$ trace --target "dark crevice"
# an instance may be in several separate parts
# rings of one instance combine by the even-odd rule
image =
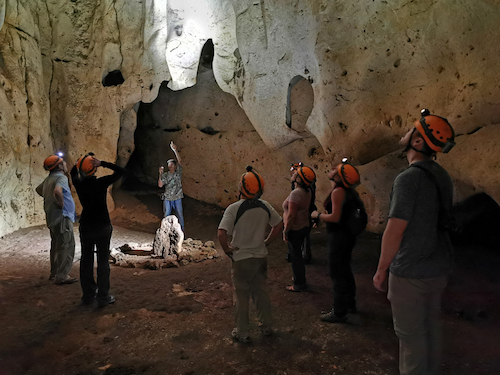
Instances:
[[[208,126],[201,129],[198,129],[202,132],[209,135],[214,135],[219,133],[219,131],[215,130],[212,126]]]
[[[201,52],[200,63],[202,66],[208,69],[212,69],[213,60],[214,56],[214,45],[212,39],[208,39],[203,47]]]
[[[115,70],[111,72],[110,72],[103,78],[102,83],[104,87],[115,86],[121,85],[125,80],[120,70]]]
[[[483,128],[481,127],[477,127],[477,128],[466,134],[469,135],[470,135],[475,133],[481,129]]]
[[[163,131],[168,132],[177,132],[183,130],[179,127],[174,127],[176,128],[164,128]]]

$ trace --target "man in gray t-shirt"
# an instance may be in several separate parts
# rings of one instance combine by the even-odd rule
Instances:
[[[182,229],[184,232],[184,220],[182,202],[183,195],[182,184],[182,170],[181,159],[176,146],[172,140],[170,147],[175,155],[176,159],[168,159],[167,164],[168,171],[164,173],[164,168],[162,165],[159,169],[158,187],[165,187],[165,191],[162,195],[164,217],[169,216],[174,211],[179,220]]]
[[[441,331],[439,319],[441,297],[447,282],[447,277],[452,264],[452,248],[448,233],[440,227],[439,222],[443,212],[449,211],[452,205],[453,187],[451,179],[447,172],[433,160],[437,152],[447,153],[454,145],[454,132],[447,120],[423,110],[421,119],[414,123],[415,127],[402,138],[400,143],[405,149],[410,167],[397,176],[392,188],[388,223],[383,235],[381,253],[377,270],[372,281],[376,289],[382,291],[389,269],[388,296],[392,309],[394,328],[400,342],[399,365],[400,375],[439,374],[441,346]]]
[[[52,155],[45,159],[44,164],[44,169],[50,172],[48,177],[36,188],[36,192],[44,198],[44,208],[46,215],[47,228],[49,228],[51,237],[50,260],[51,267],[49,280],[53,280],[57,284],[70,284],[79,280],[69,275],[73,263],[75,248],[75,244],[73,228],[73,224],[75,220],[75,204],[70,191],[68,180],[65,174],[67,170],[66,162],[58,155]]]

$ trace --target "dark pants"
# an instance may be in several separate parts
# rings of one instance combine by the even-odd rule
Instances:
[[[312,259],[311,246],[310,234],[312,226],[309,226],[304,241],[302,245],[302,253],[304,261],[308,262]]]
[[[330,274],[333,284],[333,306],[336,316],[345,316],[350,308],[355,308],[356,304],[355,296],[356,292],[355,280],[351,268],[351,258],[353,249],[356,242],[356,236],[341,230],[328,233],[328,245],[329,267]]]
[[[290,230],[288,233],[288,245],[289,253],[291,257],[290,261],[292,266],[293,276],[294,285],[300,287],[307,286],[306,282],[305,271],[305,267],[303,258],[302,253],[302,247],[305,238],[307,234],[310,230],[309,227],[305,227],[299,230]]]
[[[267,258],[250,258],[232,262],[232,279],[234,288],[235,302],[235,314],[238,333],[242,336],[247,336],[250,327],[249,318],[249,302],[251,298],[256,306],[259,321],[262,323],[262,329],[271,328],[272,320],[271,303],[267,285]]]
[[[97,290],[97,299],[106,298],[109,292],[110,286],[109,276],[110,276],[109,256],[110,252],[109,246],[112,233],[112,225],[95,232],[80,232],[81,247],[80,280],[83,294],[82,299],[85,302],[91,302],[95,296]],[[96,248],[97,258],[97,284],[94,278],[94,248]]]

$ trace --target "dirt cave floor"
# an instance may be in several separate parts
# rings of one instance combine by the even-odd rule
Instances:
[[[3,326],[0,336],[0,375],[29,374],[298,374],[397,374],[398,342],[393,330],[390,306],[384,294],[375,292],[372,283],[380,248],[380,236],[366,232],[359,239],[353,255],[353,265],[357,286],[358,314],[349,316],[348,324],[330,324],[319,321],[320,312],[330,309],[332,301],[331,284],[326,265],[326,235],[324,227],[312,231],[313,262],[305,269],[311,291],[307,293],[290,293],[284,289],[291,281],[291,268],[285,259],[286,245],[279,239],[269,247],[269,285],[275,321],[275,335],[261,338],[256,322],[251,333],[253,341],[248,345],[233,342],[230,336],[234,321],[229,259],[224,257],[180,267],[155,270],[111,266],[111,291],[117,303],[101,308],[80,305],[81,292],[79,283],[60,286],[48,281],[50,235],[44,226],[20,230],[0,238],[0,318]],[[462,247],[457,249],[457,263],[443,300],[444,353],[442,374],[500,374],[500,254],[484,249]],[[114,195],[117,209],[111,214],[114,227],[112,248],[131,242],[151,242],[161,219],[161,203],[156,192],[135,193],[118,191]],[[223,209],[185,198],[186,237],[216,241],[216,231]],[[75,224],[77,250],[72,275],[79,276],[78,228]],[[251,310],[251,320],[255,320],[255,310]]]

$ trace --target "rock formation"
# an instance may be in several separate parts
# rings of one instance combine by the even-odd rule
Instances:
[[[0,235],[44,221],[42,201],[33,189],[46,176],[41,166],[44,158],[57,150],[65,151],[70,166],[82,154],[92,150],[100,158],[128,165],[143,182],[154,183],[158,165],[170,157],[167,146],[171,139],[178,145],[184,160],[184,192],[191,197],[224,206],[236,199],[236,182],[247,164],[253,164],[266,180],[264,198],[279,208],[289,189],[287,165],[300,160],[318,170],[318,200],[328,193],[329,183],[325,177],[330,165],[345,156],[360,167],[364,184],[359,188],[370,215],[369,230],[382,231],[387,210],[388,195],[393,178],[405,165],[396,141],[418,117],[421,106],[449,119],[457,134],[457,148],[438,158],[455,180],[457,200],[483,191],[500,202],[499,147],[500,92],[496,45],[500,35],[498,5],[491,1],[458,2],[450,0],[410,2],[406,0],[359,2],[312,0],[297,1],[203,0],[100,0],[54,0],[48,1],[0,0]]]

